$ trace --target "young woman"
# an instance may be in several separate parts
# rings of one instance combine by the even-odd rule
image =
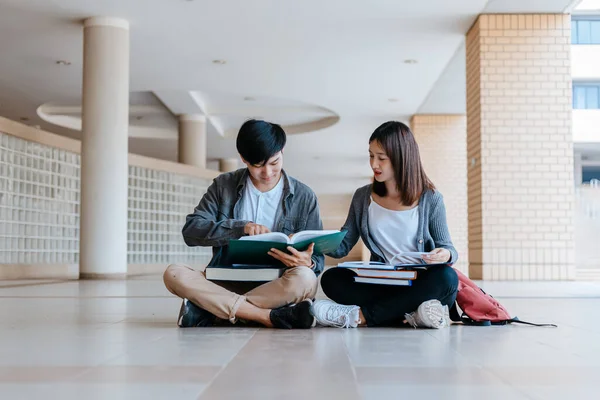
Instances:
[[[347,219],[342,229],[347,231],[345,239],[336,251],[327,255],[337,258],[345,257],[361,237],[371,253],[371,260],[380,262],[437,263],[454,263],[457,259],[457,253],[452,244],[447,225],[445,208],[442,195],[436,189],[423,170],[416,141],[410,129],[403,123],[392,121],[379,126],[369,139],[370,164],[374,174],[374,182],[357,190],[354,194]],[[361,283],[354,282],[355,272],[344,268],[333,268],[324,273],[321,282],[324,293],[332,300],[319,300],[312,304],[311,311],[320,325],[340,327],[375,326],[397,326],[407,322],[414,327],[441,328],[449,325],[448,309],[455,301],[458,285],[458,278],[451,266],[440,265],[419,271],[411,286],[397,286]],[[406,252],[428,252],[421,260],[397,256]]]

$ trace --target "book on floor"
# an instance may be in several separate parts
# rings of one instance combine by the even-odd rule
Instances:
[[[264,265],[234,264],[230,266],[207,266],[205,270],[205,275],[208,280],[237,281],[271,281],[280,278],[285,270],[282,266]]]
[[[379,278],[374,278],[355,276],[354,281],[358,283],[379,284],[383,285],[406,286],[412,286],[412,280],[399,279]]]
[[[291,246],[299,251],[303,251],[307,249],[311,243],[315,243],[314,254],[323,254],[336,251],[346,234],[346,231],[330,230],[310,230],[296,233],[290,238],[286,235],[280,232],[272,232],[264,234],[249,236],[245,236],[239,239],[231,239],[229,242],[228,257],[232,263],[254,264],[270,265],[279,263],[276,259],[267,254],[272,247],[287,253],[287,247]]]

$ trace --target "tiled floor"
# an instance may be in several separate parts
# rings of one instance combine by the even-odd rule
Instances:
[[[343,330],[320,328],[304,331],[281,331],[235,327],[229,328],[179,329],[174,325],[180,302],[166,291],[157,277],[122,281],[71,281],[2,282],[0,286],[0,399],[170,399],[370,399],[600,399],[600,283],[485,283],[484,288],[497,297],[520,319],[560,324],[558,329],[515,326],[485,328],[456,326],[439,331],[404,329],[365,329]]]

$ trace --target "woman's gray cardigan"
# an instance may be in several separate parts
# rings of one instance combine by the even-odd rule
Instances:
[[[459,257],[452,243],[446,220],[446,212],[442,195],[439,191],[425,190],[419,200],[419,223],[416,240],[417,251],[428,252],[436,248],[444,248],[449,250],[451,255],[450,263],[455,263]],[[327,255],[336,258],[341,258],[347,255],[357,242],[360,236],[371,253],[371,261],[386,262],[383,253],[377,246],[369,233],[368,218],[368,209],[371,199],[372,185],[370,184],[356,190],[351,203],[347,219],[341,230],[347,231],[345,238],[336,251]]]

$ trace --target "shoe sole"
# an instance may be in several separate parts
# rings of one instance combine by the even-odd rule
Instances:
[[[420,320],[423,321],[429,325],[428,328],[439,329],[446,326],[445,316],[444,309],[440,302],[436,300],[431,300],[433,301],[428,301],[422,304],[417,310]]]

